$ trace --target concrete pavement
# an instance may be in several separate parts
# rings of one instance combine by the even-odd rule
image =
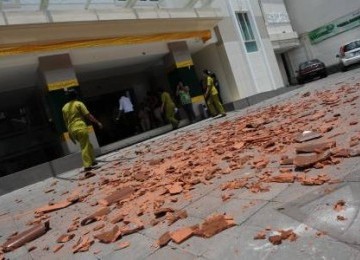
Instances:
[[[241,120],[242,117],[259,112],[274,105],[284,103],[295,104],[301,100],[304,93],[323,92],[329,90],[335,92],[344,85],[354,86],[360,82],[360,69],[348,72],[332,75],[327,78],[306,84],[303,88],[263,102],[244,110],[234,112],[222,119],[210,119],[101,157],[102,170],[98,171],[96,176],[83,182],[78,182],[78,177],[83,175],[76,169],[66,173],[57,178],[51,178],[0,197],[0,243],[3,243],[10,234],[23,231],[29,227],[27,223],[34,219],[34,210],[41,206],[64,199],[64,193],[80,188],[96,188],[86,200],[55,212],[49,213],[51,230],[39,238],[5,255],[8,259],[204,259],[360,259],[358,231],[360,227],[360,219],[359,215],[360,203],[359,177],[360,172],[359,157],[347,158],[335,165],[329,165],[319,169],[310,168],[307,174],[326,173],[330,178],[344,180],[343,182],[318,186],[305,186],[298,182],[290,183],[269,183],[270,188],[268,192],[253,193],[248,189],[221,190],[221,185],[230,181],[245,177],[258,175],[260,172],[248,165],[195,186],[189,190],[189,197],[179,195],[177,202],[165,199],[164,207],[168,206],[178,210],[185,209],[188,214],[187,218],[178,221],[169,227],[165,220],[154,226],[145,225],[145,229],[124,237],[112,244],[102,244],[97,239],[87,252],[72,254],[72,247],[78,238],[89,234],[93,235],[93,230],[98,222],[82,227],[75,231],[76,237],[67,243],[57,253],[53,253],[57,238],[64,233],[75,218],[83,219],[94,211],[95,202],[105,193],[97,183],[103,183],[110,174],[126,177],[126,169],[138,164],[176,154],[177,150],[165,149],[167,145],[182,136],[193,136],[198,139],[203,138],[203,130],[210,126],[214,130],[220,125]],[[215,213],[225,213],[233,217],[237,225],[208,239],[192,237],[181,244],[170,243],[161,249],[156,246],[156,241],[165,231],[172,231],[202,222],[206,217]],[[351,137],[360,132],[359,126],[350,127],[349,122],[359,120],[360,112],[357,108],[360,104],[360,99],[354,99],[353,104],[345,103],[331,111],[327,111],[341,114],[342,122],[339,126],[341,130],[334,129],[324,137],[328,138],[336,133],[342,134],[335,138],[339,146],[346,145]],[[267,236],[275,234],[277,230],[286,230],[291,229],[299,236],[295,242],[285,241],[280,245],[273,245],[267,240],[254,240],[254,235],[268,227]],[[270,163],[263,170],[278,171],[278,155],[267,154],[249,145],[243,152],[254,154],[256,158],[269,157]],[[342,213],[333,210],[333,204],[342,199],[346,201],[346,207]],[[124,249],[117,250],[119,242],[130,242],[130,246]],[[325,123],[322,118],[311,122],[321,125]],[[308,111],[319,111],[317,103]],[[232,194],[228,200],[223,200],[224,194]],[[340,213],[344,217],[344,221],[336,220]],[[353,93],[343,97],[354,96],[359,93]],[[205,145],[213,140],[204,141]],[[106,222],[106,228],[112,226]],[[55,190],[44,193],[51,188]],[[29,251],[34,245],[36,249]],[[191,150],[191,144],[186,148]],[[353,148],[360,148],[359,144]]]

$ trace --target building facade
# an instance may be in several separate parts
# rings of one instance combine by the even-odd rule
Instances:
[[[349,0],[340,2],[336,0],[319,0],[315,1],[305,0],[300,1],[292,0],[284,0],[293,26],[298,33],[301,44],[301,47],[288,52],[287,57],[289,61],[290,69],[292,77],[296,77],[295,72],[298,68],[299,64],[304,61],[317,58],[325,63],[330,72],[339,70],[339,60],[336,56],[339,52],[340,46],[345,44],[354,40],[360,39],[360,3],[356,0]]]
[[[78,87],[84,101],[104,124],[105,131],[99,133],[89,128],[94,143],[101,145],[108,144],[121,138],[113,121],[113,115],[120,92],[125,91],[137,106],[146,99],[147,94],[162,86],[172,94],[179,79],[190,85],[194,106],[204,103],[200,81],[204,68],[215,72],[220,82],[220,91],[224,103],[231,109],[239,109],[244,98],[284,87],[290,82],[286,53],[299,46],[298,37],[292,26],[283,0],[118,0],[78,0],[74,1],[46,0],[2,0],[1,4],[0,23],[0,114],[1,144],[0,157],[1,163],[0,175],[4,175],[77,151],[78,147],[69,142],[61,117],[61,107],[64,103],[64,88]]]

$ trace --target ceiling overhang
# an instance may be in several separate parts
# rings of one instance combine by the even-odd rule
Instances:
[[[0,56],[9,55],[14,55],[22,53],[44,51],[58,49],[66,49],[114,45],[119,45],[140,44],[161,41],[170,41],[193,38],[199,38],[205,41],[211,37],[210,30],[214,28],[221,18],[182,18],[176,19],[173,18],[169,19],[148,19],[84,22],[58,23],[31,25],[18,25],[0,26]]]

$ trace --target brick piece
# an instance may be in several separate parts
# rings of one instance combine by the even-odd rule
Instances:
[[[203,236],[204,237],[209,238],[221,232],[222,231],[232,227],[236,225],[232,217],[225,215],[215,215],[207,218],[205,220],[200,226],[199,231],[198,229],[197,235]]]
[[[175,211],[171,208],[160,208],[156,210],[155,209],[154,214],[156,218],[160,218],[166,215],[166,213],[170,212],[174,212]]]
[[[61,235],[57,240],[57,243],[65,243],[69,241],[75,237],[75,234],[65,234]]]
[[[180,194],[183,190],[183,188],[180,183],[176,183],[172,185],[169,185],[166,187],[168,190],[170,194],[171,195],[175,195]]]
[[[91,246],[94,242],[95,241],[89,238],[91,237],[87,236],[83,236],[85,237],[80,237],[78,241],[74,244],[73,248],[73,252],[74,254],[78,252],[84,252],[88,251]]]
[[[193,227],[184,227],[186,228],[182,228],[170,233],[171,240],[176,243],[179,244],[183,242],[189,238],[193,235],[194,235],[195,228]]]
[[[45,234],[50,228],[50,226],[49,221],[46,221],[46,222],[38,224],[35,226],[23,232],[9,237],[5,243],[2,246],[4,252],[9,252],[14,250],[24,245],[29,242],[34,240],[39,237]]]
[[[116,251],[119,250],[125,249],[126,248],[130,246],[130,242],[126,241],[124,242],[120,242],[117,247]]]
[[[269,180],[269,182],[284,183],[293,183],[295,180],[295,176],[290,172],[286,172],[275,176],[272,176]]]
[[[330,141],[328,142],[307,144],[299,146],[298,145],[295,149],[297,153],[320,153],[325,151],[336,146],[336,142],[334,141]]]
[[[68,207],[69,206],[74,203],[70,202],[72,201],[65,200],[65,201],[58,202],[53,204],[54,205],[47,205],[42,207],[35,210],[35,214],[43,214],[51,212]]]
[[[81,221],[81,225],[84,226],[99,220],[105,216],[109,213],[110,213],[110,209],[107,207],[105,207],[100,209],[91,215],[85,218]]]
[[[115,225],[111,230],[103,232],[104,233],[97,234],[93,236],[101,242],[104,243],[112,243],[119,239],[121,236],[121,231],[119,227],[120,226]]]
[[[302,133],[296,136],[294,139],[296,142],[300,143],[316,139],[323,137],[321,136],[323,135],[317,132],[305,132],[307,133]]]
[[[337,201],[333,207],[334,210],[338,212],[342,211],[343,210],[344,210],[346,203],[344,200],[341,200]]]
[[[126,199],[130,197],[135,191],[136,190],[132,187],[130,185],[119,190],[117,190],[108,196],[100,200],[99,199],[99,204],[104,206],[108,206],[114,203],[116,203]]]
[[[267,239],[274,245],[280,245],[282,243],[282,239],[280,235],[274,235],[272,236],[271,236]]]
[[[181,211],[177,211],[173,213],[170,213],[167,217],[168,222],[168,226],[172,225],[173,224],[177,221],[181,219],[184,219],[188,217],[187,211],[185,210],[179,210]]]
[[[262,230],[264,231],[261,231],[254,236],[254,240],[261,240],[266,239],[266,231]]]
[[[310,167],[319,162],[325,161],[326,160],[330,158],[330,152],[328,151],[323,153],[318,154],[304,155],[299,155],[295,157],[294,161],[294,165],[299,168],[306,168]]]
[[[157,240],[157,244],[161,247],[162,247],[168,244],[171,240],[170,232],[169,231],[167,232],[160,236],[161,237]]]

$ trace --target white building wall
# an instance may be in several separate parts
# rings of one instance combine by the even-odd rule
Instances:
[[[279,69],[271,42],[264,23],[264,19],[258,2],[247,0],[225,0],[227,1],[217,2],[224,12],[224,19],[220,21],[216,29],[217,35],[219,42],[215,45],[205,49],[193,56],[194,61],[197,67],[201,63],[199,67],[213,69],[220,79],[223,78],[225,83],[222,92],[225,102],[230,102],[260,93],[273,90],[284,86],[280,70]],[[247,52],[236,15],[237,12],[247,12],[255,38],[258,50],[254,52]],[[210,58],[209,55],[216,55],[216,58]],[[217,64],[220,60],[222,65]]]

